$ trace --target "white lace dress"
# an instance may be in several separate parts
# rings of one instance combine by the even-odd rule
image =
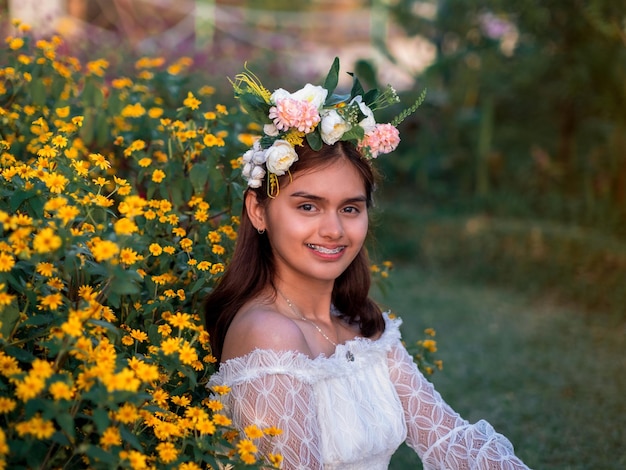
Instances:
[[[484,420],[470,425],[448,406],[421,373],[402,344],[399,328],[402,321],[385,316],[386,330],[378,340],[359,338],[338,346],[331,357],[320,356],[314,359],[292,351],[255,350],[245,356],[228,360],[221,365],[219,372],[212,376],[209,386],[228,385],[232,391],[222,398],[234,424],[241,429],[250,424],[255,424],[261,428],[275,426],[283,430],[282,434],[259,445],[263,452],[279,453],[284,457],[283,469],[357,469],[380,470],[387,469],[392,455],[403,441],[417,452],[425,469],[524,469],[528,468],[515,456],[511,443]]]

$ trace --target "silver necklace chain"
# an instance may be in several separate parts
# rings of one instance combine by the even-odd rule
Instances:
[[[330,339],[316,323],[308,319],[301,314],[287,297],[280,291],[278,291],[294,314],[296,315],[304,321],[309,323],[316,328],[319,333],[330,343],[336,348],[338,344]]]

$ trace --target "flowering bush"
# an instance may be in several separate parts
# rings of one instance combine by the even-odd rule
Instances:
[[[211,102],[212,88],[205,86],[192,93],[182,75],[192,63],[184,57],[170,64],[159,58],[138,59],[133,76],[113,76],[105,59],[82,62],[61,52],[62,38],[36,40],[27,34],[28,26],[14,21],[14,34],[7,38],[0,69],[0,415],[0,468],[221,468],[229,465],[278,466],[281,456],[259,454],[254,439],[280,430],[251,428],[239,435],[205,386],[215,362],[199,315],[203,298],[223,270],[236,240],[237,216],[241,187],[238,155],[252,143],[242,113]],[[229,390],[212,390],[216,395]]]
[[[162,58],[139,58],[133,73],[117,77],[104,58],[83,62],[62,52],[63,40],[59,37],[36,40],[28,35],[28,26],[16,21],[0,58],[0,216],[0,468],[158,468],[175,469],[280,467],[281,455],[261,454],[254,443],[264,435],[280,434],[280,429],[251,427],[237,433],[215,397],[228,389],[205,389],[215,362],[200,316],[202,300],[223,271],[235,244],[241,199],[241,154],[254,143],[256,129],[245,114],[213,102],[213,87],[189,88],[191,59],[183,57],[169,64]],[[391,264],[371,267],[375,278],[386,279]]]

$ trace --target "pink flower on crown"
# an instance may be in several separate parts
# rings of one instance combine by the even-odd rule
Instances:
[[[295,128],[301,132],[308,133],[312,132],[320,120],[318,108],[314,103],[304,100],[299,100],[288,97],[277,101],[275,106],[271,107],[269,111],[269,118],[272,119],[274,124],[278,130],[285,131],[291,128]]]
[[[400,141],[399,132],[397,128],[390,124],[377,124],[372,131],[366,133],[364,137],[360,142],[358,146],[360,150],[364,150],[369,153],[369,158],[375,158],[380,154],[389,153],[396,149]]]

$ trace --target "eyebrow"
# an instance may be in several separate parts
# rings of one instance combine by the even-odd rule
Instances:
[[[320,196],[302,191],[297,191],[289,196],[295,198],[300,198],[324,202],[328,200],[321,196]],[[342,201],[343,204],[350,203],[367,203],[367,198],[363,195],[359,196],[348,198]]]

